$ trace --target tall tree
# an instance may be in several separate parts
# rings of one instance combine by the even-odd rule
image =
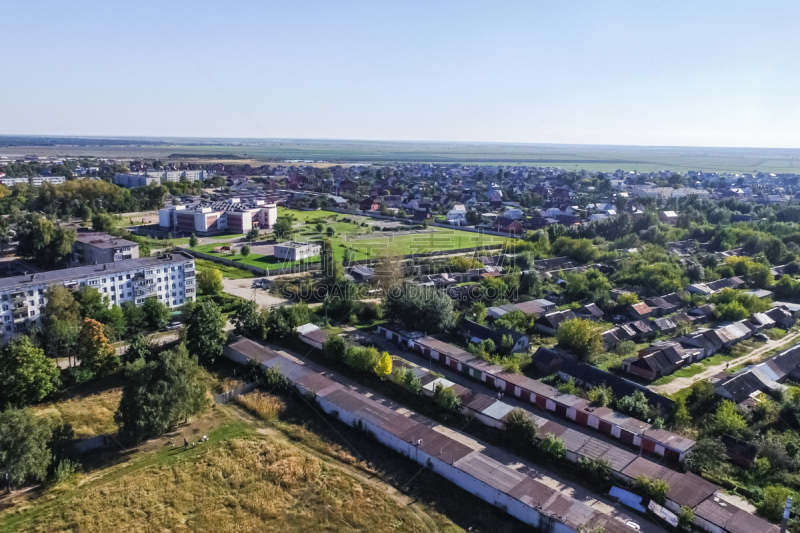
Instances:
[[[140,333],[136,333],[132,338],[124,355],[124,361],[131,363],[140,359],[148,363],[153,357],[152,349],[146,337]]]
[[[105,334],[105,328],[103,324],[90,318],[86,318],[81,329],[81,341],[80,350],[81,368],[91,371],[96,375],[104,374],[113,370],[119,366],[119,358],[114,350]]]
[[[30,409],[12,409],[0,413],[0,471],[9,483],[8,488],[12,484],[19,485],[30,479],[44,480],[47,474],[47,470],[52,460],[52,456],[48,446],[52,433],[51,423],[47,418],[35,416]]]
[[[81,321],[81,309],[72,292],[59,284],[54,284],[49,287],[45,293],[46,303],[44,313],[45,317],[44,322],[45,329],[48,333],[44,345],[48,353],[54,357],[67,357],[71,360],[76,356],[78,339]]]
[[[204,362],[213,363],[216,358],[221,356],[226,338],[224,330],[225,322],[218,305],[211,301],[205,301],[197,304],[193,310],[188,322],[187,333],[187,347],[190,353]]]
[[[262,340],[265,336],[265,325],[266,316],[259,312],[258,305],[253,301],[244,301],[238,306],[232,320],[235,326],[235,333]]]
[[[31,344],[28,336],[22,336],[0,349],[0,407],[9,404],[16,406],[22,406],[39,401],[55,390],[59,379],[59,369],[53,360],[46,357],[44,351]]]
[[[165,305],[161,303],[158,299],[153,297],[154,298],[147,298],[141,308],[145,325],[154,330],[162,329],[168,322],[171,317],[171,310]]]
[[[223,275],[219,270],[211,268],[212,269],[205,269],[197,274],[197,285],[203,295],[217,295],[221,294],[223,289],[222,281]]]
[[[78,292],[78,297],[83,316],[97,320],[101,320],[108,307],[108,303],[106,300],[98,290],[92,287],[84,287]]]
[[[208,406],[207,387],[202,369],[198,366],[196,358],[190,357],[183,346],[177,349],[164,351],[154,360],[132,374],[124,386],[121,401],[115,416],[115,421],[120,429],[120,435],[124,438],[136,441],[161,434],[172,424],[183,418],[197,414]]]

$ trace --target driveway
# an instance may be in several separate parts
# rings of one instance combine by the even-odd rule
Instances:
[[[267,279],[266,278],[252,278],[238,279],[234,280],[223,278],[222,282],[224,292],[248,300],[252,300],[255,293],[255,301],[259,307],[274,307],[286,304],[289,300],[272,295],[267,291],[256,285]]]
[[[725,371],[728,366],[733,367],[745,362],[760,362],[761,355],[783,345],[788,348],[792,341],[800,337],[800,332],[787,335],[781,339],[768,341],[763,346],[758,348],[746,355],[708,368],[700,373],[690,377],[678,378],[666,384],[648,388],[662,395],[675,393],[699,381],[708,379],[720,373]]]

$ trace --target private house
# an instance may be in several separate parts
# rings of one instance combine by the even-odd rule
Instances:
[[[794,314],[782,307],[775,307],[763,313],[768,317],[773,320],[776,326],[785,329],[791,328],[797,322]]]
[[[596,304],[592,303],[587,305],[582,306],[574,311],[576,317],[595,321],[600,320],[604,317],[604,313]]]
[[[456,204],[446,215],[446,221],[451,224],[457,225],[461,225],[466,224],[466,215],[467,211],[465,206],[461,204]]]
[[[638,303],[629,305],[625,308],[625,312],[632,318],[636,320],[646,319],[654,315],[655,311],[649,306],[643,302]]]
[[[661,211],[658,216],[660,222],[668,224],[673,225],[677,224],[678,218],[678,214],[673,211]]]
[[[532,357],[532,363],[537,372],[544,375],[550,375],[559,370],[564,360],[571,358],[568,354],[563,351],[540,346]]]
[[[678,342],[667,342],[663,343],[657,343],[640,351],[638,357],[625,359],[622,364],[623,371],[650,381],[669,375],[683,366],[690,364],[700,357],[702,350],[695,348],[683,348]]]
[[[311,346],[320,350],[322,349],[322,345],[329,339],[331,333],[327,330],[323,330],[314,324],[308,323],[294,328],[297,333],[299,340]]]
[[[536,329],[546,335],[555,336],[558,329],[563,322],[576,318],[575,313],[571,310],[565,310],[548,313],[536,319],[534,323]]]
[[[507,304],[500,306],[491,307],[487,309],[488,317],[495,319],[499,318],[508,313],[514,311],[520,311],[527,315],[535,315],[540,316],[547,312],[547,308],[536,301],[530,301],[516,304]]]
[[[508,233],[513,234],[520,234],[523,232],[523,228],[522,224],[520,220],[513,219],[505,217],[498,217],[494,224],[494,228],[496,231]]]
[[[658,316],[658,317],[670,314],[678,310],[681,307],[682,303],[678,298],[679,303],[667,301],[666,297],[656,297],[643,300],[653,311],[653,316]]]

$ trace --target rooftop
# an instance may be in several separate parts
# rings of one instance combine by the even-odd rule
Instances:
[[[170,264],[194,260],[189,254],[179,252],[160,256],[125,260],[101,265],[84,266],[53,271],[12,277],[0,279],[0,291],[31,285],[52,284],[69,281],[78,278],[87,278],[126,272],[133,270],[155,267],[164,264]]]

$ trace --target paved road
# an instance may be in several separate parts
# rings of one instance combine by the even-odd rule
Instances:
[[[678,378],[666,384],[648,388],[660,394],[672,394],[692,385],[694,383],[702,380],[706,380],[726,370],[728,366],[733,367],[745,362],[759,362],[761,355],[775,348],[784,345],[787,349],[800,335],[800,331],[792,334],[787,335],[781,339],[768,341],[763,346],[756,349],[748,354],[743,356],[718,365],[707,367],[707,369],[700,373],[690,377]]]
[[[632,520],[640,525],[642,531],[646,533],[666,533],[663,528],[630,513],[622,506],[606,497],[598,495],[584,487],[572,485],[558,474],[540,466],[527,461],[466,434],[435,423],[431,429],[448,435],[473,448],[514,469],[534,477],[539,481],[599,511],[612,516],[623,523],[628,520]],[[308,368],[342,384],[363,395],[415,420],[420,416],[410,411],[406,408],[366,387],[326,368],[305,359],[302,354],[291,352],[275,344],[267,343],[268,347]]]
[[[267,291],[259,287],[262,281],[268,278],[262,278],[229,279],[223,278],[223,292],[249,300],[253,299],[254,293],[256,303],[261,307],[276,307],[288,303],[289,300],[272,295]]]

